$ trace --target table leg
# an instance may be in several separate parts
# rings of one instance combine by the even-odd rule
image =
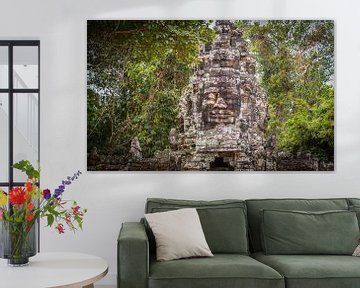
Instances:
[[[94,284],[90,284],[86,286],[83,286],[83,288],[94,288]]]

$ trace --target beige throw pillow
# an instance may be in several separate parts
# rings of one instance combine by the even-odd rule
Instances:
[[[352,255],[353,256],[360,257],[360,243],[355,249]]]
[[[160,261],[170,260],[182,258],[206,256],[213,256],[206,241],[198,214],[195,208],[186,208],[177,210],[159,213],[145,214],[145,217],[155,237],[156,243],[157,260]]]

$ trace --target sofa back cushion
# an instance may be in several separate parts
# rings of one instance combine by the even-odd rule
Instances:
[[[360,199],[358,198],[348,198],[347,201],[348,199],[349,210],[351,211],[355,211],[357,215],[359,227],[360,229]]]
[[[252,200],[246,200],[247,211],[248,215],[249,232],[250,240],[251,247],[253,252],[263,251],[261,243],[261,231],[260,227],[261,221],[261,210],[269,209],[276,210],[286,210],[309,211],[319,211],[342,210],[348,210],[348,205],[346,199],[254,199]]]
[[[275,254],[286,254],[290,255],[303,254],[318,254],[341,255],[352,255],[359,242],[359,236],[360,236],[357,217],[355,212],[344,210],[336,211],[314,212],[293,211],[285,210],[262,210],[262,224],[261,222],[262,232],[263,248],[266,254],[274,255]]]
[[[348,201],[348,205],[351,206],[360,206],[360,198],[348,198],[347,201]]]
[[[145,213],[151,213],[162,212],[184,208],[196,208],[199,216],[204,234],[211,251],[214,253],[228,253],[247,254],[249,253],[249,249],[247,233],[247,216],[245,202],[241,200],[224,200],[206,201],[182,200],[155,198],[151,198],[147,200]],[[148,228],[149,241],[153,242],[154,240],[150,230]],[[154,243],[149,244],[154,248]]]

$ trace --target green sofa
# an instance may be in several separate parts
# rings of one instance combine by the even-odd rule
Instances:
[[[351,250],[356,247],[359,237],[359,225],[356,217],[360,210],[360,199],[269,199],[201,201],[162,199],[153,198],[147,200],[145,212],[152,213],[190,207],[197,208],[204,234],[214,257],[184,259],[160,262],[155,260],[156,247],[154,237],[144,221],[133,223],[123,223],[118,240],[118,288],[124,288],[266,288],[355,288],[360,287],[360,257],[351,256]],[[338,227],[346,232],[351,230],[347,240],[339,235],[327,238],[321,237],[321,231],[326,224],[330,227]],[[311,229],[311,223],[319,223],[320,230],[306,233],[310,244],[302,242],[302,229]],[[277,231],[284,231],[285,239],[278,239]],[[275,228],[265,233],[264,226]],[[284,254],[279,248],[279,244],[284,243]],[[288,225],[297,221],[303,225]],[[312,252],[319,248],[319,256]],[[296,253],[288,255],[288,250]],[[276,250],[280,254],[269,253]],[[309,211],[299,213],[296,211]]]

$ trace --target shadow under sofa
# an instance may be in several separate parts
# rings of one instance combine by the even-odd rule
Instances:
[[[215,257],[182,259],[170,261],[155,261],[156,250],[154,236],[144,220],[134,223],[123,223],[118,240],[118,288],[209,288],[213,287],[230,288],[324,288],[351,288],[360,287],[360,258],[347,255],[268,255],[263,251],[261,225],[261,212],[267,209],[317,212],[326,211],[349,211],[360,206],[360,199],[272,199],[198,201],[151,198],[146,201],[146,213],[162,212],[189,207],[197,209],[206,240]]]

